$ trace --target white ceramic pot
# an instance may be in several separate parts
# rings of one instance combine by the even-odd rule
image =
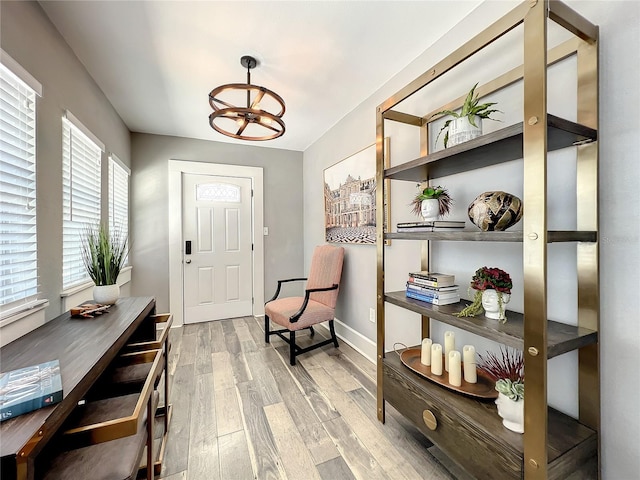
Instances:
[[[493,289],[487,289],[482,292],[482,306],[485,311],[485,315],[487,318],[499,320],[506,320],[505,311],[504,307],[510,300],[510,294],[499,292]],[[502,296],[502,309],[500,306],[499,296]]]
[[[515,401],[500,392],[498,398],[495,402],[498,409],[498,413],[503,419],[503,425],[508,429],[517,433],[524,433],[524,400]]]
[[[114,285],[94,286],[93,297],[95,302],[104,305],[110,305],[115,304],[119,297],[120,291],[119,285],[115,284]]]
[[[472,125],[466,116],[453,119],[449,126],[448,131],[449,134],[448,139],[448,146],[453,146],[465,142],[482,135],[482,118],[474,115],[474,122],[476,126]]]
[[[421,205],[421,214],[425,221],[434,221],[438,219],[439,213],[439,199],[425,199],[427,200],[422,200]]]

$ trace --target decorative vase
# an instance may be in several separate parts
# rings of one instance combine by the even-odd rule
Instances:
[[[468,117],[464,116],[452,120],[448,128],[448,146],[454,146],[473,139],[482,135],[482,118],[477,116],[472,117],[476,126],[472,125],[469,121]]]
[[[421,214],[425,221],[433,221],[437,220],[440,212],[439,201],[438,199],[426,199],[421,201]]]
[[[111,285],[94,286],[93,293],[93,297],[95,302],[99,304],[106,305],[110,305],[115,304],[118,298],[119,298],[120,290],[119,286],[116,284]]]
[[[523,212],[523,208],[522,201],[514,195],[501,191],[491,191],[481,193],[470,205],[468,209],[468,215],[471,221],[483,231],[503,231],[517,223],[521,219]]]
[[[513,400],[501,393],[499,393],[498,398],[494,401],[498,409],[498,413],[503,420],[503,425],[508,429],[517,433],[524,433],[524,400]]]
[[[504,305],[510,302],[510,294],[497,291],[493,289],[485,289],[482,293],[482,305],[485,311],[485,315],[487,318],[499,320],[506,320]],[[501,303],[499,297],[502,297]],[[502,303],[502,306],[499,304]]]

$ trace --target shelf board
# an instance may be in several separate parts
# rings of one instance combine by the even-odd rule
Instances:
[[[519,349],[524,350],[523,338],[524,334],[524,316],[517,312],[507,311],[507,323],[501,323],[496,320],[488,319],[483,315],[472,317],[457,318],[454,314],[460,311],[469,303],[468,301],[442,306],[433,305],[406,297],[405,291],[385,293],[385,301],[420,314],[457,327],[497,342]],[[551,358],[588,345],[595,344],[598,340],[598,335],[596,331],[549,320],[547,324],[547,357]]]
[[[468,426],[488,443],[513,457],[520,459],[520,464],[523,468],[524,440],[522,435],[513,432],[503,427],[494,402],[488,402],[468,397],[441,387],[411,371],[401,363],[399,356],[393,352],[388,352],[383,360],[385,377],[384,382],[385,397],[398,411],[412,420],[428,437],[431,432],[424,428],[422,421],[422,401],[435,407],[438,416],[446,416],[455,412],[455,423]],[[572,467],[597,454],[597,433],[577,420],[554,409],[548,408],[548,443],[547,447],[549,478],[566,478],[567,470],[571,471]],[[462,455],[463,460],[472,461],[473,455]],[[495,461],[487,458],[486,462]]]
[[[462,229],[458,231],[418,232],[403,232],[385,233],[384,239],[409,240],[435,240],[458,241],[475,241],[498,242],[523,242],[523,231],[494,232],[470,231]],[[593,242],[597,241],[597,232],[593,231],[547,231],[547,243],[568,242]]]
[[[419,181],[451,175],[513,160],[523,158],[523,122],[522,122],[476,138],[458,145],[450,147],[385,170],[384,177],[391,179],[411,181]],[[551,115],[547,115],[548,134],[547,145],[548,151],[558,150],[579,143],[597,140],[597,131],[579,124]]]

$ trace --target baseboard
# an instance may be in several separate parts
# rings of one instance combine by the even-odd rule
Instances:
[[[377,353],[376,343],[371,340],[352,328],[335,318],[334,325],[337,337],[349,345],[374,364]],[[329,335],[328,323],[324,322],[313,327],[317,328],[320,327],[325,329]]]

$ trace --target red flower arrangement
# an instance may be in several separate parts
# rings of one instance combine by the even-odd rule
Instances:
[[[485,266],[478,269],[472,278],[471,287],[476,290],[483,291],[487,289],[493,289],[499,292],[511,294],[511,289],[513,285],[509,274],[503,270],[493,267],[490,268]]]
[[[505,302],[503,295],[510,294],[513,286],[512,281],[509,274],[503,270],[494,267],[490,268],[485,266],[478,269],[473,276],[470,287],[476,290],[472,303],[456,314],[459,317],[471,317],[480,314],[484,311],[482,304],[483,291],[489,289],[493,289],[497,292],[499,309],[500,314],[499,318],[502,323],[506,322],[506,317],[504,313],[504,303],[509,302],[508,297]]]

